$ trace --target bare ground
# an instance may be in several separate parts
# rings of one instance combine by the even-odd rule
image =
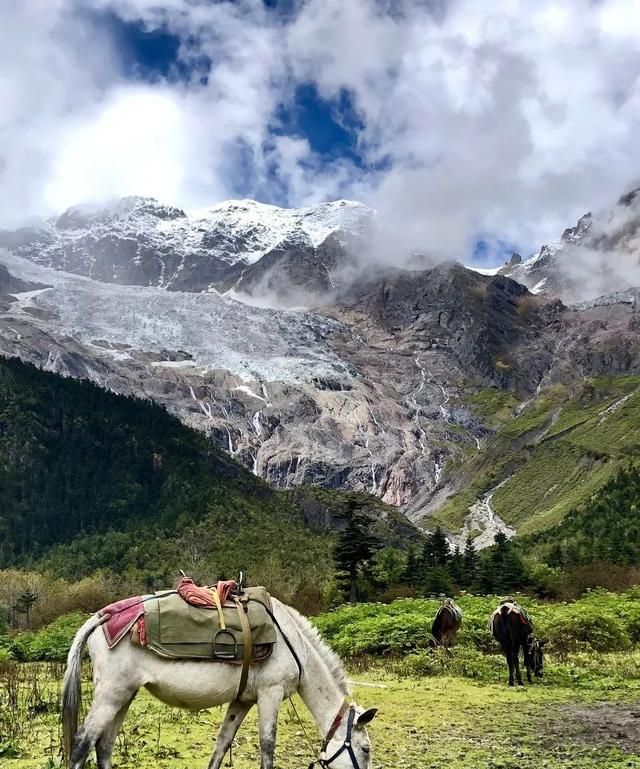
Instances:
[[[622,703],[597,703],[593,705],[563,706],[554,714],[553,722],[549,724],[548,735],[566,743],[568,741],[595,746],[610,745],[631,753],[640,754],[640,702],[634,704]]]

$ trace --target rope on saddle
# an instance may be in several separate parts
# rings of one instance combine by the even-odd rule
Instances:
[[[312,758],[315,756],[315,747],[313,742],[309,736],[303,721],[300,716],[297,710],[293,701],[292,697],[289,697],[288,700],[289,705],[293,712],[298,722],[304,737],[306,740],[309,747]],[[314,767],[315,762],[309,765]]]
[[[218,591],[216,587],[211,587],[210,591],[214,605],[217,610],[221,630],[226,630],[226,626],[222,604]]]

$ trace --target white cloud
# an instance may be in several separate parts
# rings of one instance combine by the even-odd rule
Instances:
[[[382,213],[376,256],[391,261],[414,249],[464,259],[478,235],[512,241],[525,254],[563,229],[585,210],[608,205],[638,175],[640,112],[640,0],[506,1],[499,4],[464,0],[434,3],[418,0],[305,0],[287,17],[267,12],[261,0],[210,3],[184,0],[84,0],[84,8],[109,9],[129,21],[141,20],[149,29],[165,28],[180,38],[182,60],[198,64],[191,82],[126,83],[105,30],[98,31],[88,15],[72,15],[75,0],[48,0],[45,14],[39,0],[28,0],[1,11],[0,42],[0,140],[0,207],[4,220],[63,207],[79,199],[128,194],[152,194],[180,205],[206,205],[227,196],[256,194],[302,204],[339,196],[362,198]],[[356,165],[347,158],[325,162],[302,137],[274,134],[280,104],[290,102],[296,83],[313,83],[327,100],[348,92],[363,126],[357,141],[364,162]]]
[[[69,124],[59,144],[51,170],[51,176],[44,186],[45,201],[51,209],[66,207],[78,202],[113,197],[125,193],[156,196],[162,199],[170,200],[175,191],[185,187],[188,161],[194,162],[197,158],[189,158],[185,114],[176,98],[162,89],[141,88],[133,86],[114,89],[94,115],[84,113],[77,125]]]

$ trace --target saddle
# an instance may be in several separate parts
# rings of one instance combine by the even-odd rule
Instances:
[[[533,628],[533,622],[531,617],[524,607],[521,606],[513,600],[505,600],[500,605],[490,616],[489,624],[489,628],[492,629],[494,618],[499,614],[500,614],[503,608],[507,608],[507,614],[515,614],[523,625]]]
[[[239,589],[235,581],[221,582],[211,587],[198,586],[191,579],[184,577],[178,581],[175,589],[123,600],[102,609],[98,614],[106,618],[102,627],[108,645],[112,649],[129,631],[132,642],[166,658],[224,662],[243,665],[238,695],[244,690],[250,664],[266,660],[271,654],[277,638],[271,614],[271,599],[264,586]]]

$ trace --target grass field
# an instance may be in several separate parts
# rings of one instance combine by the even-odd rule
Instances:
[[[399,678],[394,670],[377,666],[353,673],[355,698],[362,704],[379,707],[379,715],[371,728],[374,768],[399,769],[419,767],[515,769],[519,767],[575,768],[597,767],[640,767],[640,680],[611,684],[610,679],[594,680],[589,688],[556,685],[552,663],[543,682],[523,689],[511,689],[504,683],[504,670],[497,666],[495,682],[474,682],[454,676]],[[169,709],[143,692],[133,705],[114,754],[114,767],[181,769],[206,767],[223,710],[219,709],[194,713]],[[51,769],[60,766],[57,700],[60,669],[56,666],[21,665],[13,689],[20,701],[17,712],[22,722],[13,738],[0,737],[0,764],[8,769]],[[310,751],[287,703],[281,711],[277,769],[301,769],[311,761]],[[236,740],[232,765],[238,769],[255,769],[259,764],[255,714],[251,714]],[[300,701],[297,706],[315,743],[317,734]],[[7,667],[0,676],[0,687],[7,687]]]
[[[465,616],[457,647],[450,653],[428,647],[430,624],[440,601],[408,598],[388,604],[363,604],[342,607],[313,619],[327,640],[348,664],[357,702],[380,710],[371,728],[374,769],[521,769],[572,769],[640,767],[640,587],[620,594],[594,590],[573,603],[552,603],[521,596],[535,619],[537,632],[549,640],[544,678],[521,690],[507,687],[507,667],[488,631],[487,618],[500,599],[496,597],[459,596]],[[63,663],[0,663],[0,767],[11,769],[58,769],[60,765],[59,703]],[[219,709],[194,713],[170,709],[142,691],[130,711],[114,755],[115,769],[190,769],[207,766],[223,711]],[[287,702],[281,712],[277,769],[305,769],[313,756]],[[46,649],[53,659],[63,659],[80,617],[71,616],[35,635],[22,637],[21,652]],[[234,752],[235,769],[256,769],[259,762],[255,715],[251,715],[239,734]],[[296,705],[317,750],[320,739],[301,702]],[[89,671],[86,667],[85,702],[90,701]]]

